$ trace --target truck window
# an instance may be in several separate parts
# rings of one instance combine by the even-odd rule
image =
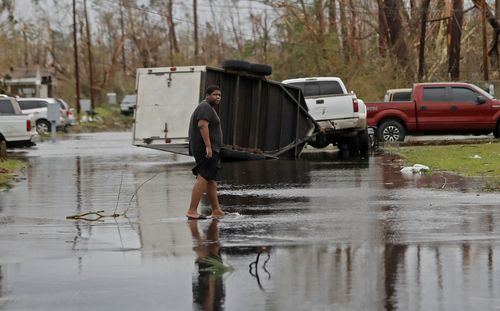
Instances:
[[[20,107],[22,110],[33,109],[33,105],[31,101],[21,101],[19,100],[18,102]]]
[[[447,100],[446,92],[445,91],[445,87],[425,87],[423,91],[423,101],[434,102],[446,102]]]
[[[312,96],[317,96],[320,94],[319,83],[315,82],[308,82],[304,84],[304,90],[303,88],[304,95],[305,97]]]
[[[9,99],[0,99],[0,114],[15,114],[15,111],[12,104]]]
[[[335,95],[344,94],[344,93],[341,86],[340,85],[337,81],[320,81],[319,83],[320,95]]]
[[[450,101],[453,102],[465,102],[474,103],[474,105],[477,101],[477,98],[479,94],[475,92],[468,88],[462,87],[452,87],[451,90],[451,96]]]
[[[393,101],[411,101],[411,92],[397,92],[393,94],[392,102]]]

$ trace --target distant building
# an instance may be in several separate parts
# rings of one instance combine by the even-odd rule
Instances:
[[[43,69],[38,65],[33,67],[15,68],[11,68],[10,72],[3,75],[2,80],[6,93],[12,96],[29,97],[56,97],[56,80],[54,76],[54,71],[50,69]]]

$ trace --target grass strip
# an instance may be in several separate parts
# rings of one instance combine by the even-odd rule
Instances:
[[[21,169],[25,167],[26,167],[26,162],[25,162],[18,160],[8,160],[4,161],[0,161],[0,188],[3,188],[7,186],[9,181],[16,176],[16,172]]]
[[[414,164],[422,164],[430,167],[431,171],[444,171],[453,172],[463,176],[478,177],[484,177],[489,185],[489,187],[496,188],[500,186],[500,142],[489,142],[491,143],[477,144],[443,145],[439,146],[432,145],[401,147],[398,152],[404,159],[404,164],[410,166]]]

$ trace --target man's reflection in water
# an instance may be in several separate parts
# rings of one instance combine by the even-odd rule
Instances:
[[[196,262],[198,270],[197,275],[193,276],[193,298],[195,310],[223,310],[224,299],[225,297],[223,282],[223,275],[227,270],[222,261],[220,250],[218,220],[213,218],[208,228],[204,239],[201,237],[198,227],[198,221],[188,221],[189,226],[195,247],[194,245],[193,249],[197,256]]]

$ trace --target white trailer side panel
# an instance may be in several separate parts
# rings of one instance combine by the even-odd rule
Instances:
[[[140,146],[165,145],[165,126],[168,130],[167,137],[172,139],[171,145],[187,143],[188,129],[190,117],[195,108],[199,103],[202,71],[206,71],[204,66],[197,66],[195,67],[177,67],[174,71],[170,68],[139,69],[137,73],[137,104],[135,114],[135,120],[133,137],[134,141],[134,145]]]

